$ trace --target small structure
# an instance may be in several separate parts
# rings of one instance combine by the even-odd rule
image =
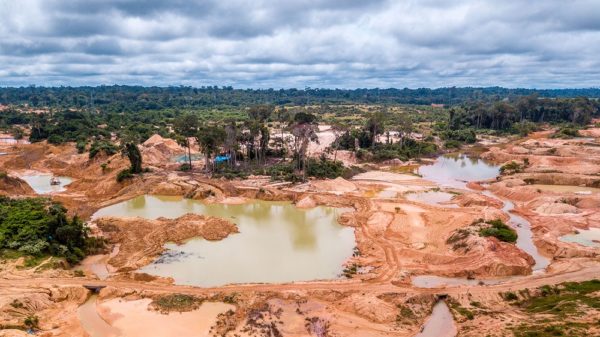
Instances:
[[[58,177],[52,176],[54,177],[51,177],[50,181],[50,185],[60,185],[61,183]]]
[[[228,154],[226,155],[220,155],[216,156],[214,160],[215,164],[217,164],[229,161],[230,159],[230,155]]]

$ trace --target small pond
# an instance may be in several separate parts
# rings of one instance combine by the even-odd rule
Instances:
[[[465,285],[467,286],[486,285],[490,285],[499,284],[505,281],[513,279],[515,277],[492,279],[485,279],[481,280],[462,278],[458,278],[446,277],[431,275],[421,275],[419,276],[412,277],[411,282],[414,286],[421,288],[432,288],[449,287]]]
[[[289,203],[279,202],[253,201],[241,205],[208,204],[179,197],[141,196],[131,200],[110,206],[98,211],[93,217],[106,216],[138,216],[153,219],[160,217],[174,218],[187,213],[196,213],[230,219],[238,225],[240,233],[232,235],[221,241],[209,241],[199,238],[191,239],[182,245],[166,244],[167,252],[153,263],[139,270],[154,275],[173,277],[177,284],[208,286],[217,286],[233,283],[255,283],[260,282],[275,283],[337,278],[342,272],[344,262],[352,255],[355,244],[353,228],[341,226],[337,221],[337,217],[349,209],[339,209],[327,207],[317,207],[306,210],[300,209]]]
[[[438,157],[435,163],[430,165],[423,165],[419,167],[418,172],[423,178],[437,183],[442,186],[458,188],[465,188],[468,181],[476,181],[490,179],[499,175],[499,166],[490,164],[481,159],[461,154],[449,154]]]
[[[34,174],[30,175],[23,175],[19,177],[26,181],[32,188],[37,194],[49,194],[61,192],[66,190],[65,186],[71,183],[72,179],[68,177],[57,177],[60,181],[60,185],[51,185],[50,182],[52,175],[50,174]]]
[[[578,229],[578,234],[572,234],[564,235],[558,239],[564,242],[575,243],[585,246],[600,248],[600,228],[591,228],[586,230],[582,229]]]

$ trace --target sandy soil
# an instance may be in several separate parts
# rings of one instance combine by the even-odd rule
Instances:
[[[274,184],[263,177],[253,177],[244,181],[211,180],[201,175],[172,172],[164,161],[182,150],[171,142],[155,137],[143,146],[145,157],[154,167],[152,172],[126,183],[115,183],[115,173],[128,164],[119,156],[112,157],[105,171],[99,166],[110,158],[89,159],[77,153],[72,145],[57,147],[45,144],[20,145],[8,155],[0,156],[0,168],[9,172],[32,169],[73,177],[75,181],[65,191],[53,196],[75,212],[87,217],[101,207],[144,194],[180,195],[209,202],[239,203],[254,198],[268,200],[290,200],[302,208],[323,205],[354,208],[353,212],[345,213],[340,220],[343,225],[355,227],[358,252],[348,263],[359,267],[356,275],[347,280],[269,284],[235,285],[217,288],[177,286],[152,277],[130,275],[132,271],[149,262],[161,252],[166,241],[181,241],[197,235],[210,239],[224,239],[236,230],[234,225],[220,219],[191,215],[172,220],[153,220],[110,218],[97,220],[98,231],[120,248],[110,257],[99,257],[91,265],[105,259],[117,270],[105,281],[92,276],[74,277],[72,271],[21,268],[14,262],[0,263],[0,324],[18,326],[29,313],[40,317],[42,331],[49,336],[78,336],[84,334],[74,312],[88,294],[81,285],[91,284],[108,286],[101,293],[105,310],[101,314],[122,331],[162,333],[162,327],[150,328],[156,321],[170,328],[169,319],[176,319],[183,335],[192,328],[197,332],[209,329],[227,336],[254,336],[280,333],[285,336],[413,336],[428,317],[437,295],[445,294],[461,305],[477,312],[476,318],[470,321],[452,308],[460,336],[509,335],[508,326],[540,318],[525,314],[502,299],[498,293],[569,281],[588,280],[600,276],[599,249],[559,241],[560,236],[582,229],[600,226],[600,196],[540,191],[526,183],[594,186],[600,183],[600,149],[596,139],[551,140],[547,131],[491,149],[483,157],[500,164],[512,161],[528,163],[520,173],[501,176],[499,180],[469,184],[470,191],[464,191],[452,200],[459,208],[445,208],[409,201],[396,194],[379,193],[385,191],[400,193],[433,189],[435,184],[412,175],[378,171],[365,172],[348,181],[343,179],[318,181],[298,185]],[[553,261],[543,273],[531,274],[532,258],[514,245],[475,235],[469,236],[455,245],[447,240],[460,230],[468,230],[476,218],[508,220],[500,202],[477,192],[486,189],[515,203],[515,212],[530,221],[536,247]],[[145,310],[148,302],[142,298],[165,293],[185,293],[221,301],[234,299],[236,311],[216,316],[219,310],[211,311],[205,325],[196,326],[200,320],[172,314],[165,316]],[[413,275],[486,278],[521,275],[496,285],[459,286],[440,289],[415,288],[409,282]],[[11,304],[15,297],[32,304],[17,310]],[[410,308],[414,315],[409,320],[401,317],[403,307]],[[591,128],[585,137],[597,137],[600,133]],[[598,312],[589,312],[589,319],[597,319]],[[474,302],[480,303],[486,310],[473,307]]]

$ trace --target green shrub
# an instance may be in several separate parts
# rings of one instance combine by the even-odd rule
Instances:
[[[87,141],[80,141],[76,143],[76,148],[79,154],[80,154],[84,153],[86,149]]]
[[[57,134],[51,134],[47,139],[50,144],[58,145],[64,143],[64,138],[61,136]]]
[[[552,138],[558,138],[567,139],[571,138],[580,137],[581,136],[579,132],[578,127],[572,126],[565,126],[563,127],[562,127],[554,133],[551,137]]]
[[[497,219],[484,222],[491,226],[481,228],[479,232],[481,236],[487,237],[490,236],[496,237],[499,240],[504,242],[515,243],[517,240],[518,236],[515,230],[503,223],[500,219]]]
[[[192,168],[192,166],[188,163],[182,163],[179,168],[179,171],[186,172],[191,170]]]
[[[446,130],[441,133],[441,137],[443,140],[450,141],[450,140],[462,143],[466,143],[471,144],[476,142],[476,132],[472,129],[461,129],[459,130]]]
[[[329,178],[331,179],[339,177],[343,175],[345,168],[341,161],[335,161],[327,159],[324,156],[319,159],[310,158],[307,162],[307,166],[306,171],[307,176],[318,178]]]
[[[105,141],[94,141],[90,147],[89,158],[92,159],[101,152],[105,153],[107,156],[111,156],[117,153],[118,149],[115,145],[109,142]]]
[[[124,180],[133,178],[133,173],[132,175],[130,168],[122,170],[117,174],[116,179],[118,183],[123,182]]]
[[[503,174],[510,174],[522,172],[523,168],[523,166],[515,161],[511,161],[511,162],[505,164],[500,167],[500,173]]]

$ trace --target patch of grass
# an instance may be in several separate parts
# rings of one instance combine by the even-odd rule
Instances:
[[[161,296],[152,301],[150,305],[162,312],[167,312],[176,311],[180,312],[191,311],[197,309],[203,303],[203,299],[191,295],[181,294],[171,294],[167,295]]]
[[[584,313],[587,307],[600,310],[600,297],[591,294],[600,291],[600,280],[596,279],[594,280],[579,282],[569,282],[561,284],[555,287],[545,286],[538,288],[538,294],[520,303],[520,305],[526,312],[533,313],[540,313],[556,315],[562,317]]]
[[[516,293],[509,291],[508,292],[502,293],[501,294],[502,298],[507,301],[514,301],[518,300],[518,296]]]
[[[402,323],[413,324],[415,319],[417,318],[417,317],[413,311],[407,306],[401,305],[396,306],[400,309],[400,311],[396,318],[396,322],[398,323]]]
[[[583,323],[566,322],[561,324],[551,324],[547,323],[533,324],[522,324],[513,328],[514,337],[550,337],[563,336],[567,337],[576,336],[587,336],[587,330],[593,326],[591,324]]]
[[[343,275],[347,278],[351,278],[357,273],[358,269],[360,266],[356,264],[353,264],[346,266],[343,271]]]
[[[458,301],[454,300],[448,300],[447,302],[452,310],[453,310],[462,316],[469,320],[473,320],[474,318],[474,313],[466,308],[462,307]]]

